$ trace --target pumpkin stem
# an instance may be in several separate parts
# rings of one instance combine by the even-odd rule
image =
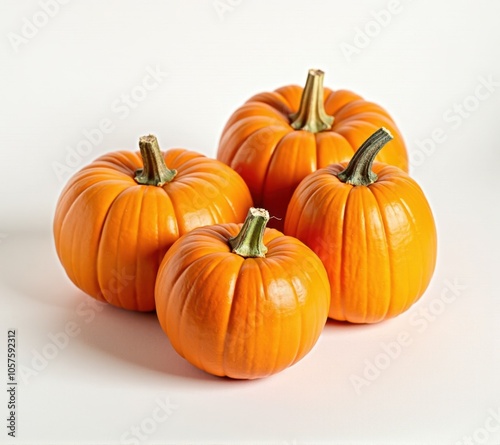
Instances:
[[[178,172],[174,169],[168,169],[166,165],[156,137],[152,135],[140,137],[139,142],[140,151],[144,166],[144,168],[136,170],[135,181],[140,184],[148,185],[161,186],[171,181]]]
[[[389,131],[382,127],[369,137],[356,152],[345,169],[337,175],[340,181],[357,186],[362,185],[367,186],[373,183],[377,180],[377,176],[372,170],[373,163],[376,156],[386,143],[394,138]]]
[[[270,217],[268,211],[264,209],[251,207],[238,235],[229,239],[229,244],[232,248],[232,252],[246,258],[264,257],[267,252],[267,248],[263,243],[263,236]]]
[[[292,120],[291,126],[296,130],[306,130],[315,133],[330,129],[333,123],[334,117],[327,114],[324,108],[324,95],[323,84],[324,72],[316,69],[311,69],[308,73],[307,81],[302,94],[300,106],[298,112],[292,114],[288,117]]]

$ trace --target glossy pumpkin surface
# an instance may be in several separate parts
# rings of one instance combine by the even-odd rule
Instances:
[[[193,365],[213,375],[244,379],[255,379],[276,373],[295,363],[307,354],[315,344],[326,322],[330,300],[328,277],[320,259],[303,243],[276,230],[262,227],[247,230],[251,237],[256,232],[266,247],[262,256],[246,256],[256,249],[233,250],[229,240],[236,239],[248,224],[248,218],[244,225],[230,224],[209,226],[196,229],[179,239],[167,253],[158,273],[156,288],[156,302],[159,321],[176,351]]]
[[[126,309],[142,311],[154,311],[154,285],[159,265],[169,247],[183,234],[199,226],[224,222],[242,222],[252,201],[248,189],[240,176],[223,164],[200,154],[182,149],[173,149],[159,155],[170,168],[174,177],[161,186],[139,184],[137,180],[145,166],[140,152],[116,151],[100,157],[74,175],[63,190],[58,201],[53,226],[56,249],[60,260],[67,274],[76,286],[92,297]],[[147,162],[155,164],[150,158]]]
[[[406,148],[399,130],[388,112],[378,104],[366,100],[357,94],[347,90],[333,90],[323,87],[323,73],[318,70],[310,70],[305,89],[295,85],[285,86],[274,91],[255,95],[233,113],[223,129],[218,149],[217,158],[237,171],[249,186],[255,205],[269,210],[270,214],[281,219],[270,220],[271,226],[282,230],[287,206],[295,188],[304,177],[316,170],[331,164],[350,160],[354,152],[374,131],[383,126],[397,136],[377,157],[377,161],[397,166],[408,172],[408,158]]]
[[[431,279],[436,264],[437,244],[436,229],[431,209],[425,196],[418,184],[403,171],[397,167],[381,163],[365,165],[363,176],[366,180],[370,173],[374,174],[372,183],[365,185],[354,185],[338,179],[350,164],[344,162],[331,165],[308,176],[297,188],[291,200],[286,217],[285,233],[298,238],[314,250],[322,260],[328,272],[332,298],[329,316],[334,319],[360,323],[373,323],[395,316],[405,311],[423,294]]]

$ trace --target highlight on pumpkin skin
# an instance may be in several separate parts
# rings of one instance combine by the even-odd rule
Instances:
[[[264,209],[250,208],[244,224],[222,224],[197,228],[179,239],[166,254],[158,272],[155,291],[158,319],[175,350],[194,366],[213,375],[238,379],[257,379],[281,372],[306,356],[316,343],[326,323],[330,302],[330,290],[326,270],[317,255],[300,241],[273,229],[265,228],[270,214]]]
[[[304,179],[295,191],[289,204],[285,220],[285,233],[298,238],[312,249],[321,259],[327,270],[331,287],[331,303],[329,317],[336,320],[357,323],[376,323],[403,313],[422,296],[429,284],[435,270],[437,251],[437,233],[432,211],[420,186],[404,171],[394,166],[374,161],[375,156],[392,137],[388,130],[381,128],[364,142],[350,161],[330,165],[313,173]]]

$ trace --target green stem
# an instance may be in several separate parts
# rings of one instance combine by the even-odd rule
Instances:
[[[377,179],[377,175],[372,171],[372,167],[375,157],[386,143],[394,138],[386,128],[380,128],[366,140],[356,152],[345,169],[337,175],[340,181],[357,186],[362,185],[366,186],[374,183]]]
[[[144,168],[136,171],[135,181],[140,184],[147,185],[161,186],[171,181],[177,173],[177,171],[173,169],[168,169],[166,165],[156,137],[152,135],[140,137],[139,143],[140,151],[144,166]]]
[[[229,239],[229,244],[233,252],[245,258],[264,257],[267,252],[267,248],[263,243],[263,236],[270,217],[268,211],[264,209],[256,208],[251,207],[238,235]]]
[[[298,112],[294,113],[289,116],[292,121],[291,126],[296,130],[306,130],[315,133],[330,129],[333,123],[334,117],[327,114],[324,108],[324,95],[323,84],[324,72],[320,70],[311,69],[308,73],[307,81],[302,94],[301,101]]]

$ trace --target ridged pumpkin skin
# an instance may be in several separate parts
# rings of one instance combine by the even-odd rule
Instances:
[[[325,113],[333,117],[333,125],[328,129],[317,132],[305,130],[297,130],[292,127],[293,113],[298,113],[304,88],[295,85],[285,86],[274,91],[255,95],[233,113],[222,132],[216,158],[230,166],[242,176],[249,188],[256,206],[265,208],[274,216],[279,218],[270,221],[271,226],[282,230],[287,206],[296,187],[304,177],[318,169],[336,163],[349,160],[358,147],[376,130],[382,126],[387,128],[397,136],[377,157],[377,161],[397,166],[408,172],[408,158],[406,148],[400,133],[388,112],[379,105],[365,100],[359,95],[347,90],[333,91],[327,88],[322,89],[322,72],[321,77],[321,89],[324,98],[323,103]]]
[[[177,241],[167,253],[158,273],[156,288],[156,301],[158,318],[174,349],[193,365],[211,374],[239,379],[256,379],[276,373],[295,363],[306,355],[315,344],[326,322],[330,301],[328,278],[320,259],[301,242],[273,229],[265,229],[263,240],[269,251],[264,258],[244,258],[232,252],[227,240],[238,234],[242,225],[226,224],[205,227],[194,230]]]
[[[151,311],[155,309],[154,288],[157,270],[168,248],[183,234],[199,226],[224,222],[243,222],[251,202],[251,196],[242,178],[225,165],[200,154],[182,149],[173,149],[163,153],[167,166],[178,171],[172,181],[161,186],[138,184],[134,179],[137,170],[144,166],[139,152],[117,151],[100,157],[74,175],[63,190],[57,205],[53,228],[56,248],[59,258],[69,277],[78,288],[97,299],[125,309],[141,311]]]
[[[373,172],[379,176],[374,183],[367,186],[356,186],[341,182],[336,176],[348,166],[345,162],[321,169],[307,177],[297,188],[290,202],[285,223],[285,233],[298,238],[318,254],[327,269],[331,287],[330,318],[357,323],[374,323],[393,317],[407,310],[423,294],[431,279],[436,264],[437,242],[435,223],[429,204],[418,184],[399,168],[380,163],[373,164]]]

